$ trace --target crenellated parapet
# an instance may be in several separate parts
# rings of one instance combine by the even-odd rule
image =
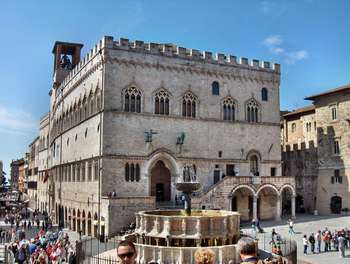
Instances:
[[[214,54],[209,51],[200,51],[196,49],[191,49],[174,45],[175,44],[146,43],[139,40],[131,41],[125,38],[121,38],[118,40],[113,40],[113,37],[105,37],[104,40],[108,42],[109,46],[117,49],[128,50],[137,52],[141,52],[150,54],[154,54],[163,56],[167,56],[187,59],[195,61],[201,61],[216,64],[220,64],[230,66],[235,66],[254,69],[258,70],[271,71],[280,74],[280,65],[276,63],[272,63],[265,61],[260,61],[256,59],[249,60],[249,59],[243,57],[239,58],[236,56],[219,53]]]
[[[275,63],[271,63],[267,61],[260,61],[256,59],[249,60],[248,58],[242,57],[239,58],[233,55],[227,55],[220,53],[213,54],[211,51],[201,51],[178,46],[173,44],[147,43],[139,40],[131,41],[125,38],[121,38],[117,40],[110,36],[104,36],[75,66],[67,75],[59,86],[58,91],[63,90],[77,75],[80,79],[90,73],[85,71],[91,71],[89,66],[94,66],[93,69],[96,70],[96,65],[104,64],[104,49],[117,49],[148,54],[191,60],[195,62],[202,62],[245,69],[256,70],[264,72],[271,72],[280,75],[280,64]]]

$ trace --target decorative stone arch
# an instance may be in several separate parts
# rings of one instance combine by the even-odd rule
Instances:
[[[126,94],[127,93],[133,94],[137,96],[139,93],[140,97],[140,112],[144,112],[144,92],[140,85],[134,82],[132,82],[123,88],[121,94],[121,109],[124,111],[126,111]],[[127,111],[128,112],[139,112],[136,110],[136,104],[135,106],[135,111]],[[130,103],[129,104],[130,106]]]
[[[250,156],[255,155],[257,155],[259,160],[261,161],[262,159],[262,157],[259,151],[255,149],[252,149],[248,151],[246,155],[246,160],[249,161]]]
[[[181,174],[181,169],[175,158],[171,152],[166,149],[159,149],[155,151],[150,155],[148,160],[143,167],[142,172],[143,175],[149,176],[150,172],[152,168],[157,162],[157,161],[162,160],[165,164],[167,168],[171,171],[174,176],[180,176]]]
[[[264,189],[266,188],[270,188],[274,190],[275,191],[277,196],[281,195],[280,194],[279,190],[278,189],[275,185],[271,184],[265,184],[261,186],[257,189],[257,190],[256,194],[259,195],[259,192]]]
[[[249,170],[251,173],[252,174],[256,176],[260,175],[261,168],[261,164],[262,158],[260,153],[258,150],[252,149],[253,150],[249,150],[246,156],[246,159],[249,164]]]
[[[240,212],[242,221],[249,221],[256,217],[257,208],[256,206],[256,202],[254,203],[255,202],[257,198],[255,189],[252,186],[244,184],[240,184],[232,189],[232,190],[228,196],[229,202],[229,210]],[[248,190],[249,192],[250,193],[245,193],[237,192],[240,190]]]
[[[261,122],[261,105],[253,96],[246,101],[245,101],[244,105],[245,115],[245,119],[246,121],[256,123]],[[248,107],[252,108],[253,106],[255,110],[256,108],[257,110],[256,116],[253,116],[253,120],[257,119],[258,120],[254,121],[251,120],[252,116],[249,116],[249,114]]]
[[[295,216],[295,205],[296,193],[295,189],[292,185],[288,184],[285,184],[280,188],[279,193],[281,200],[281,208],[282,216],[291,215],[292,218],[296,217]],[[284,190],[289,190],[290,192],[290,194],[284,192]]]
[[[184,101],[189,102],[187,101],[192,100],[192,102],[195,102],[194,107],[194,109],[193,109],[193,105],[191,105],[191,114],[194,110],[195,112],[195,117],[192,116],[194,115],[191,115],[193,119],[194,118],[196,118],[200,116],[199,114],[200,112],[200,102],[198,97],[190,88],[188,89],[182,94],[181,95],[178,100],[180,104],[180,116],[187,117],[188,117],[187,112],[188,109],[187,108],[188,104],[186,102],[186,108],[184,111]],[[183,114],[185,114],[186,112],[186,115]],[[185,110],[185,113],[184,112]]]
[[[234,107],[234,112],[233,110],[234,116],[235,117],[231,120],[234,121],[238,119],[238,101],[229,94],[220,100],[220,115],[222,120],[227,120],[229,119],[225,119],[225,107],[227,104],[228,103],[232,103],[232,104]]]
[[[235,192],[240,189],[245,188],[250,190],[252,194],[252,195],[256,195],[257,194],[255,189],[249,185],[241,184],[237,186],[232,189],[228,196],[228,198],[232,198],[233,197]]]
[[[180,168],[173,155],[171,155],[169,151],[163,149],[155,152],[151,155],[146,163],[141,170],[148,180],[148,191],[149,195],[155,195],[154,192],[158,193],[157,189],[157,185],[159,184],[164,186],[164,196],[166,200],[171,199],[169,200],[174,201],[174,194],[176,191],[175,185],[178,178],[181,174]],[[154,171],[155,168],[160,168],[158,169],[164,168],[163,171],[168,178],[160,179]],[[165,165],[162,168],[162,162]],[[156,197],[159,198],[157,193]],[[163,187],[159,187],[162,189]]]
[[[156,113],[156,97],[158,96],[166,98],[167,97],[168,99],[168,106],[169,110],[167,115],[171,115],[172,114],[172,110],[173,96],[171,92],[163,86],[161,86],[161,87],[152,92],[152,105],[153,113]],[[167,96],[165,96],[166,94]]]
[[[279,193],[281,196],[283,191],[283,190],[287,188],[290,190],[291,190],[293,196],[296,196],[296,192],[293,186],[289,184],[285,184],[280,188]]]

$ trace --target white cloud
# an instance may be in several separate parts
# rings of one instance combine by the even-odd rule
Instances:
[[[279,35],[271,35],[267,37],[262,41],[262,44],[268,48],[269,52],[281,56],[285,62],[285,63],[289,64],[293,64],[298,61],[305,59],[308,55],[308,52],[305,50],[290,51],[283,47],[282,48],[282,43],[284,42],[283,38]]]
[[[283,41],[281,36],[279,35],[272,35],[270,36],[269,36],[263,40],[263,44],[268,47],[278,46],[278,45],[282,44]]]
[[[274,47],[276,48],[272,48],[269,50],[273,53],[277,54],[281,54],[285,52],[285,50],[284,49],[279,47]]]
[[[37,125],[37,123],[34,118],[32,114],[20,109],[12,109],[2,105],[0,105],[0,128],[4,133],[4,131],[11,132],[19,134],[24,134],[28,132],[31,132],[36,129]]]
[[[305,50],[300,50],[298,51],[286,53],[286,63],[290,64],[294,64],[296,62],[304,59],[307,58],[308,54],[309,53]]]

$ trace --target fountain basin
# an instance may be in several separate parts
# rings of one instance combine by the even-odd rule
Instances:
[[[200,190],[201,186],[201,184],[197,182],[178,182],[180,183],[176,183],[176,189],[181,192],[189,194],[197,191]]]
[[[156,238],[179,239],[183,240],[187,239],[201,241],[207,239],[211,240],[215,238],[221,241],[219,244],[230,244],[235,243],[239,236],[239,232],[240,218],[239,213],[219,210],[193,210],[191,215],[186,215],[185,210],[155,210],[153,211],[143,211],[136,213],[136,228],[135,233],[140,236]],[[192,242],[186,244],[196,244],[193,240]],[[179,244],[183,244],[183,241]]]

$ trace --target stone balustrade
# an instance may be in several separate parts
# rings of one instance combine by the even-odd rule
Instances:
[[[200,211],[194,210],[193,215],[189,216],[180,215],[179,211],[171,210],[165,210],[163,211],[154,211],[140,212],[136,214],[136,233],[141,236],[144,235],[148,237],[159,238],[165,238],[169,237],[173,238],[200,239],[206,239],[219,238],[226,241],[227,238],[239,237],[239,214],[235,212],[212,211],[208,210]]]
[[[194,253],[199,248],[195,247],[168,247],[149,245],[139,244],[135,244],[138,252],[139,252],[137,262],[141,264],[148,263],[151,261],[154,261],[158,263],[175,263],[174,260],[176,260],[176,263],[182,264],[183,263],[190,264],[194,263]],[[239,263],[239,257],[237,253],[236,245],[225,245],[226,246],[203,247],[205,248],[209,248],[215,252],[216,258],[216,263],[228,263],[229,261],[233,261],[233,263]]]

